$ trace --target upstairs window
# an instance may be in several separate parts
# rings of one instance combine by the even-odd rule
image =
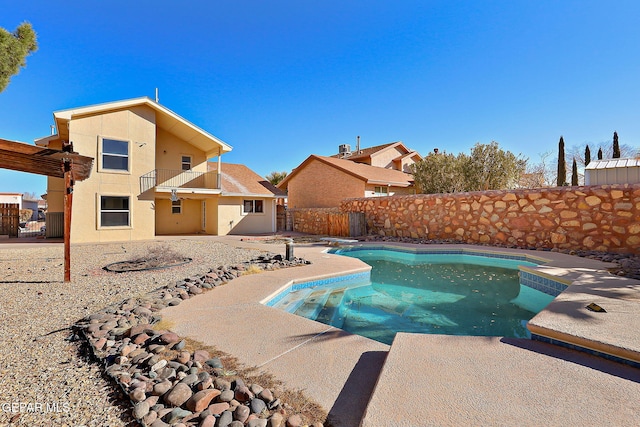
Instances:
[[[181,169],[184,171],[191,170],[192,166],[192,161],[191,156],[181,156]]]
[[[102,138],[102,169],[116,170],[121,171],[129,171],[129,142],[114,139]]]
[[[248,213],[263,213],[264,211],[264,201],[262,200],[244,200],[243,203],[243,213],[247,214]]]

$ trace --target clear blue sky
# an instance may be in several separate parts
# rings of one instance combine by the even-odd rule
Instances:
[[[154,94],[159,87],[160,103],[234,147],[223,161],[243,163],[263,175],[275,170],[291,170],[310,154],[334,155],[339,144],[354,144],[359,134],[364,147],[400,140],[425,155],[435,147],[451,152],[468,152],[476,142],[488,143],[495,139],[503,148],[538,161],[540,152],[557,151],[558,138],[563,134],[567,147],[610,141],[616,129],[621,143],[640,148],[640,1],[509,0],[501,1],[294,0],[166,1],[161,0],[61,1],[0,1],[0,27],[13,31],[22,21],[30,21],[38,34],[39,50],[27,59],[27,65],[0,96],[0,138],[29,142],[50,132],[52,111]],[[47,181],[43,177],[0,170],[0,191],[45,193]]]

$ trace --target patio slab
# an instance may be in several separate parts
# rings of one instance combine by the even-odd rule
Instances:
[[[636,426],[640,412],[640,370],[583,353],[531,340],[494,337],[465,337],[398,333],[393,342],[361,426],[374,427],[491,425],[496,426],[535,426],[601,425]]]

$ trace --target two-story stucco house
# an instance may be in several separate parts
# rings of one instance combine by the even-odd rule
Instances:
[[[275,231],[276,198],[283,196],[270,191],[225,194],[222,177],[224,173],[221,156],[231,151],[232,147],[156,102],[146,97],[138,98],[53,112],[57,133],[35,141],[38,145],[60,150],[65,142],[71,142],[76,153],[95,158],[90,178],[74,185],[71,238],[73,242],[122,241],[152,239],[158,234],[187,234],[202,233],[214,235],[233,233],[258,233]],[[47,237],[62,236],[64,183],[62,179],[48,177],[48,190]],[[209,159],[217,162],[216,170],[208,170]]]

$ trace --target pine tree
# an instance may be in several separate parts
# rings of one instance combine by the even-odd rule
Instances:
[[[578,186],[578,174],[577,163],[575,158],[573,158],[572,171],[571,185],[574,186]]]
[[[614,131],[613,142],[613,158],[620,158],[621,156],[621,154],[618,139],[618,135],[616,131]]]
[[[37,50],[36,34],[30,24],[26,22],[20,25],[12,34],[3,28],[0,28],[0,94],[8,85],[11,77],[19,72],[20,68],[26,66],[26,57]]]
[[[587,144],[585,151],[585,167],[590,163],[591,159],[591,155],[589,146]]]
[[[564,186],[566,182],[566,164],[564,146],[564,141],[561,135],[559,142],[558,162],[557,173],[557,186]]]
[[[602,160],[603,159],[603,155],[602,148],[599,148],[597,155],[598,160]]]

